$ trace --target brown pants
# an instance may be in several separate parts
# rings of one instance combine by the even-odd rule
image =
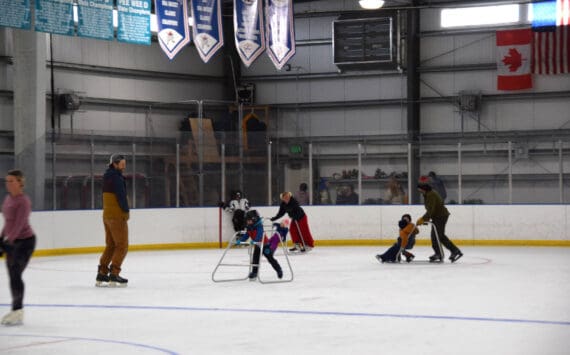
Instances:
[[[103,218],[105,230],[105,239],[106,247],[100,259],[101,273],[108,273],[109,271],[114,275],[118,275],[121,270],[121,266],[125,258],[128,251],[128,228],[127,221],[123,218]],[[109,265],[111,262],[111,270]]]

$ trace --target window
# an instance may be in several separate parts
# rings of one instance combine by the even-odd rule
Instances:
[[[512,5],[482,6],[478,7],[466,7],[450,9],[443,9],[441,12],[441,25],[443,28],[462,27],[505,24],[518,23],[520,19],[520,5],[514,4]]]

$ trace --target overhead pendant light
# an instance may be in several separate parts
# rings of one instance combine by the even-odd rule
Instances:
[[[379,0],[359,0],[359,5],[364,9],[368,9],[372,10],[381,8],[384,5],[385,1]]]

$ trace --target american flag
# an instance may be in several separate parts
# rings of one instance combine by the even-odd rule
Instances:
[[[532,4],[532,25],[533,35],[531,61],[531,71],[535,74],[551,74],[570,73],[570,0],[548,0]]]

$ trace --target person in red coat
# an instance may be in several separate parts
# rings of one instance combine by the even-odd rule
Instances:
[[[284,192],[280,194],[281,203],[279,210],[275,216],[271,218],[271,222],[281,218],[286,212],[292,220],[290,230],[291,238],[295,246],[289,251],[298,251],[303,252],[307,251],[307,248],[314,248],[314,241],[309,228],[307,215],[305,213],[303,209],[298,202],[293,196],[291,192]]]

